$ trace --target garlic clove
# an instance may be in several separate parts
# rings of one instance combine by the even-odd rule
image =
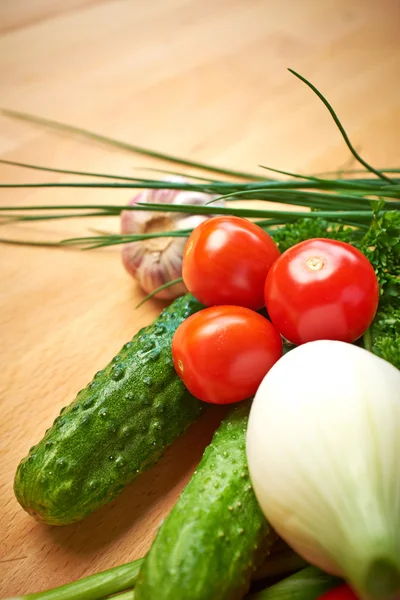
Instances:
[[[139,268],[142,262],[146,252],[146,250],[143,245],[137,242],[124,245],[122,249],[122,261],[125,268],[130,275],[135,276],[138,268]]]
[[[145,254],[144,258],[136,274],[136,276],[141,287],[146,293],[150,293],[159,287],[170,281],[179,278],[179,273],[181,269],[181,260],[179,260],[179,255],[175,252],[174,248],[170,247],[169,251],[162,255],[154,253],[152,254]],[[162,299],[167,299],[174,298],[185,293],[187,290],[182,282],[159,292],[156,297]]]
[[[188,238],[170,237],[156,237],[126,244],[122,247],[122,263],[128,273],[137,279],[140,286],[146,293],[150,293],[162,285],[181,277],[183,253]],[[212,216],[169,212],[164,213],[138,210],[132,211],[124,210],[121,214],[120,228],[122,234],[128,234],[155,233],[167,231],[179,231],[187,229],[193,229]],[[143,203],[153,203],[193,205],[204,205],[217,197],[202,192],[167,189],[145,189],[131,199],[128,205],[133,206]],[[172,299],[187,292],[183,283],[179,283],[157,293],[154,297],[168,299]],[[167,181],[178,182],[186,182],[182,177],[172,177]],[[216,201],[217,206],[224,206],[223,201]]]

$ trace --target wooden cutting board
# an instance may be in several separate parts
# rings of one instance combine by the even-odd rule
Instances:
[[[377,167],[398,166],[400,121],[399,42],[400,4],[391,0],[215,0],[0,0],[0,105],[52,118],[145,146],[221,166],[260,172],[258,163],[291,171],[312,172],[355,166],[327,111],[306,87],[286,71],[288,65],[312,80],[331,100],[358,150]],[[16,503],[12,488],[16,465],[67,403],[140,327],[151,322],[163,305],[155,300],[138,309],[134,308],[143,295],[122,268],[118,248],[87,252],[76,250],[0,245],[1,276],[0,297],[1,356],[0,597],[43,590],[144,555],[160,521],[165,516],[193,471],[222,414],[217,410],[195,426],[167,452],[163,460],[109,505],[81,523],[58,529],[37,523]],[[169,165],[34,126],[0,117],[0,158],[63,168],[143,176],[143,167],[165,167]],[[1,205],[67,203],[127,203],[130,191],[66,189],[0,189]],[[87,233],[90,226],[118,231],[118,220],[78,220],[1,226],[0,237],[52,241]],[[75,181],[79,178],[0,165],[0,182]]]

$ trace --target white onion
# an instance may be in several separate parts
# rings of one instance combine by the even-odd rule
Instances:
[[[307,343],[289,352],[272,367],[258,390],[250,412],[247,440],[247,451],[250,473],[256,496],[268,520],[285,541],[309,562],[331,573],[342,576],[350,582],[361,598],[389,598],[400,592],[400,370],[362,348],[341,342],[324,340]]]

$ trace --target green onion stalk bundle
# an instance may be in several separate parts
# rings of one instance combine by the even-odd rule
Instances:
[[[175,212],[202,215],[227,214],[254,219],[264,229],[274,234],[283,224],[298,223],[299,219],[323,220],[334,227],[348,228],[355,240],[361,238],[369,229],[374,220],[388,211],[397,211],[400,207],[400,178],[396,177],[400,169],[375,169],[360,156],[351,143],[333,108],[323,95],[308,81],[296,72],[290,71],[310,87],[327,107],[351,153],[364,168],[360,171],[350,171],[342,173],[340,178],[296,174],[260,165],[263,169],[283,175],[286,179],[270,179],[251,173],[221,168],[157,152],[116,140],[81,129],[23,113],[7,110],[1,111],[4,115],[86,137],[127,151],[131,151],[196,169],[220,176],[231,176],[230,181],[184,174],[186,180],[168,181],[52,168],[2,159],[1,163],[37,170],[109,180],[84,182],[2,183],[0,188],[63,188],[116,189],[168,189],[209,194],[213,196],[207,205],[180,205],[153,203],[130,205],[91,204],[77,205],[1,206],[0,223],[68,218],[118,215],[123,211],[134,211]],[[17,243],[40,245],[77,245],[86,249],[90,249],[161,237],[188,237],[190,229],[179,231],[165,231],[131,235],[105,234],[64,240],[59,243],[22,241]],[[268,201],[268,208],[235,207],[234,200]],[[216,200],[224,200],[234,203],[223,207],[214,205]],[[283,203],[299,209],[295,210],[282,210]],[[170,174],[183,175],[174,171],[163,171]],[[276,208],[270,208],[270,203],[276,204]]]

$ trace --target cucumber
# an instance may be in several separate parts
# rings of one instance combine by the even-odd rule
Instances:
[[[228,415],[214,435],[212,442],[206,449],[200,464],[169,515],[160,528],[140,571],[135,592],[135,600],[233,600],[243,598],[249,587],[252,575],[264,560],[276,538],[259,507],[250,483],[247,465],[245,443],[248,416],[251,402],[247,401],[240,404]]]
[[[161,457],[165,448],[181,435],[184,431],[204,410],[205,404],[191,396],[174,370],[171,352],[172,337],[179,324],[203,307],[189,294],[178,299],[162,312],[152,325],[140,330],[103,371],[99,371],[86,388],[79,392],[74,402],[63,409],[43,438],[19,464],[14,481],[14,490],[17,500],[28,513],[51,525],[63,525],[78,521],[115,498],[127,484]]]

